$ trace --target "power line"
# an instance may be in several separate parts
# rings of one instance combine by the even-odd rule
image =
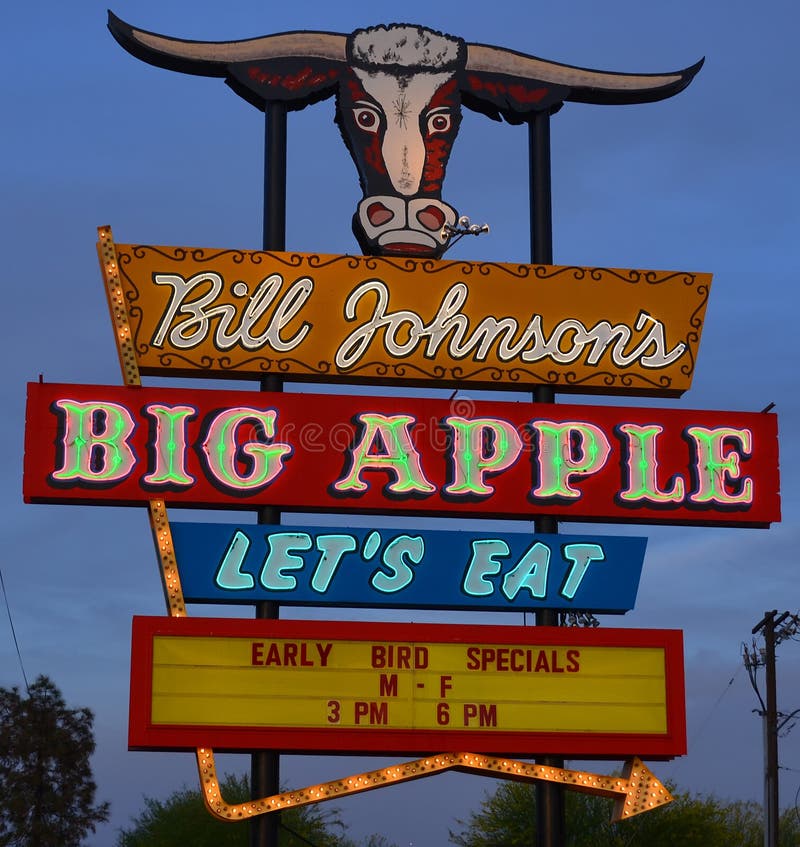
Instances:
[[[719,705],[732,686],[743,665],[738,665],[736,670],[710,709],[703,721],[694,731],[691,741],[694,742],[700,736]]]
[[[2,573],[2,569],[0,569],[0,586],[2,589],[13,639],[17,654],[21,671],[25,686],[26,692],[30,697],[29,686],[16,634],[7,594]]]

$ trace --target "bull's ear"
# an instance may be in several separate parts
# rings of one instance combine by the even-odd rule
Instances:
[[[226,81],[236,93],[262,110],[266,101],[284,101],[290,110],[299,110],[310,104],[323,100],[335,93],[341,73],[341,63],[317,58],[307,59],[284,58],[277,60],[250,61],[229,66]]]
[[[495,120],[504,119],[510,123],[517,124],[524,122],[530,113],[536,111],[557,111],[569,93],[569,87],[533,79],[526,79],[499,74],[466,70],[461,88],[463,105],[471,110],[479,112]]]

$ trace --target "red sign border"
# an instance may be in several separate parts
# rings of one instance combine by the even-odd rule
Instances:
[[[395,512],[445,517],[528,518],[533,515],[549,515],[568,521],[647,523],[676,525],[765,527],[780,519],[779,466],[776,415],[758,413],[613,406],[519,403],[466,399],[470,417],[486,415],[527,425],[527,417],[590,421],[609,433],[626,421],[658,422],[668,428],[673,447],[663,446],[658,451],[662,477],[691,472],[687,447],[679,433],[689,424],[751,427],[755,435],[753,456],[746,463],[747,472],[757,479],[758,492],[751,504],[739,506],[655,502],[619,504],[615,466],[622,463],[621,444],[615,443],[603,471],[580,479],[581,497],[567,502],[557,497],[531,502],[531,465],[521,455],[510,468],[496,475],[496,491],[484,498],[462,497],[457,503],[445,492],[447,452],[443,446],[420,444],[434,493],[420,497],[387,494],[384,472],[371,474],[366,490],[331,494],[331,485],[345,473],[346,448],[327,449],[323,439],[314,450],[297,440],[302,427],[313,423],[321,437],[335,430],[349,442],[356,428],[352,416],[368,411],[390,415],[411,412],[420,423],[421,438],[452,410],[444,398],[285,393],[153,387],[136,387],[29,383],[26,422],[23,491],[25,502],[66,502],[76,505],[142,505],[155,498],[165,499],[171,507],[252,509],[271,504],[285,511],[359,513]],[[59,437],[56,417],[51,408],[60,396],[74,399],[117,401],[135,411],[148,402],[183,403],[197,408],[200,419],[216,407],[251,403],[260,410],[273,405],[278,411],[278,439],[285,430],[296,449],[284,473],[256,492],[226,492],[201,473],[187,490],[144,490],[133,475],[119,483],[86,486],[67,482],[56,487],[49,481]],[[140,419],[133,439],[138,462],[148,454],[146,428]],[[318,486],[307,484],[310,474],[323,481]]]
[[[134,616],[132,630],[129,750],[189,750],[204,746],[231,752],[270,750],[300,754],[424,755],[456,749],[495,755],[561,755],[573,758],[618,759],[633,755],[656,760],[670,759],[687,753],[682,631],[678,630],[606,628],[494,626],[463,624],[394,623],[219,618],[179,618]],[[667,730],[662,734],[507,732],[404,730],[321,728],[308,729],[157,725],[151,724],[153,637],[159,635],[194,637],[286,638],[449,643],[518,643],[522,640],[537,645],[609,647],[663,647],[665,651]]]

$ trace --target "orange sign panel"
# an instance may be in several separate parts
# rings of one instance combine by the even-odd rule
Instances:
[[[549,384],[561,391],[677,396],[690,387],[710,285],[710,275],[695,273],[266,252],[116,244],[116,260],[101,259],[112,309],[122,339],[130,334],[139,370],[146,375],[204,375],[251,378],[272,374],[293,378],[414,384],[445,383],[501,388]]]

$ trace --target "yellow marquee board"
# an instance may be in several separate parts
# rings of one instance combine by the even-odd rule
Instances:
[[[228,749],[402,753],[463,749],[486,753],[522,755],[560,751],[563,755],[620,757],[638,752],[652,759],[685,753],[681,637],[673,630],[575,629],[219,619],[136,618],[134,625],[130,746],[137,749],[188,749],[201,746]]]
[[[112,244],[110,229],[100,229],[101,264],[124,366],[134,356],[141,374],[252,378],[270,374],[293,379],[415,384],[438,383],[503,388],[550,384],[562,391],[678,396],[690,387],[712,277],[700,273],[246,251],[240,250]]]

